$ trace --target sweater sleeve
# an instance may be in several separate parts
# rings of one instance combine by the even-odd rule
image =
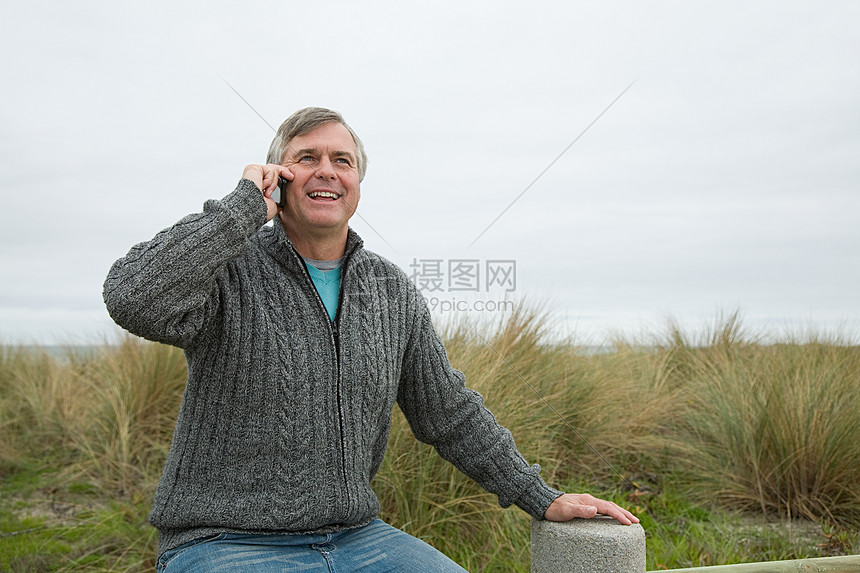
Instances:
[[[219,306],[216,279],[218,272],[230,261],[244,252],[248,240],[266,221],[266,207],[259,190],[252,181],[243,178],[234,191],[221,200],[210,200],[205,203],[203,212],[189,215],[156,235],[152,240],[135,245],[126,255],[113,264],[104,283],[103,295],[108,312],[117,324],[135,334],[151,340],[186,348],[209,319],[217,313]]]
[[[416,438],[434,446],[441,456],[450,462],[488,491],[496,494],[502,507],[515,504],[537,519],[541,519],[552,501],[564,493],[547,485],[539,475],[540,465],[529,465],[517,448],[510,432],[499,424],[485,405],[479,393],[465,387],[465,376],[451,366],[441,341],[436,333],[426,306],[423,302],[416,302],[419,308],[417,321],[406,352],[398,402]]]

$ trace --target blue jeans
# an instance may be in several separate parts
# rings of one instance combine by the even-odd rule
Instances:
[[[393,573],[406,572],[437,573],[462,572],[466,571],[430,545],[377,519],[363,527],[330,534],[312,535],[283,535],[221,534],[215,537],[194,541],[164,553],[157,563],[157,573],[205,573],[230,572],[278,573],[293,572],[320,573]]]

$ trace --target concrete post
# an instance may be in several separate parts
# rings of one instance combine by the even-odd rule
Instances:
[[[644,529],[638,524],[627,526],[617,523],[612,517],[598,516],[591,519],[575,519],[568,522],[532,521],[531,534],[531,573],[646,573],[646,546]]]

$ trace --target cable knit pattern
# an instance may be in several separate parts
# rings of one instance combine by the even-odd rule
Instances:
[[[300,258],[277,219],[272,226],[265,226],[266,206],[256,185],[243,178],[235,191],[220,201],[207,201],[202,213],[187,216],[146,243],[138,244],[112,266],[103,289],[106,306],[116,322],[136,335],[184,348],[188,364],[188,380],[173,440],[149,519],[160,532],[159,553],[196,538],[225,531],[298,533],[327,532],[364,525],[376,517],[380,504],[369,485],[382,461],[387,442],[392,408],[397,401],[417,438],[435,446],[441,455],[498,497],[503,506],[515,503],[538,519],[561,492],[547,486],[517,450],[509,432],[498,425],[478,394],[464,387],[464,375],[451,367],[422,297],[399,267],[363,248],[360,238],[350,229],[342,274],[341,302],[333,326]]]

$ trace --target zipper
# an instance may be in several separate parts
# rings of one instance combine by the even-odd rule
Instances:
[[[341,268],[341,279],[338,298],[338,307],[333,322],[329,317],[328,313],[310,274],[307,268],[307,264],[291,243],[291,248],[303,271],[306,279],[314,293],[325,322],[329,326],[330,339],[333,344],[336,362],[336,397],[339,425],[342,474],[345,496],[345,515],[348,516],[351,510],[351,502],[347,469],[345,422],[342,391],[339,324],[342,309],[344,286],[346,279],[346,267],[354,248],[345,254]]]

